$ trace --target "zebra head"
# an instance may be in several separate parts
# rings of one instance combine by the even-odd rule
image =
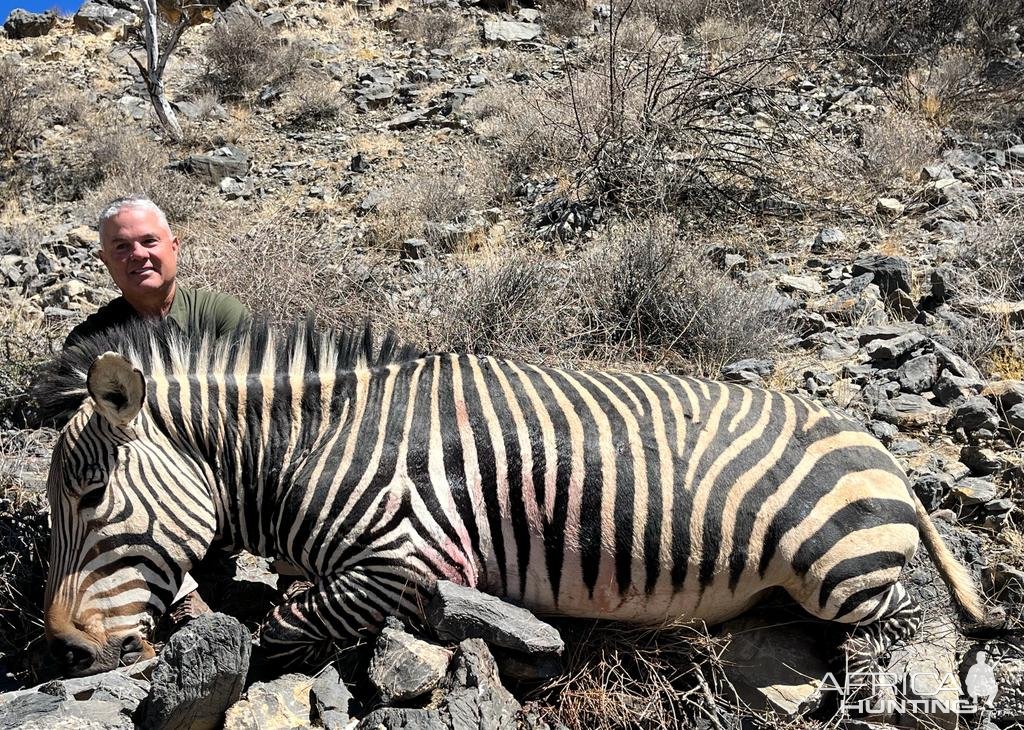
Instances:
[[[183,575],[205,552],[213,538],[216,522],[208,485],[203,483],[203,472],[154,427],[154,420],[145,408],[146,377],[125,358],[110,351],[96,358],[86,377],[87,396],[61,433],[54,451],[47,486],[52,525],[50,563],[45,598],[45,632],[51,651],[67,674],[84,675],[112,669],[120,663],[154,656],[149,639],[156,617],[166,611],[182,583]]]

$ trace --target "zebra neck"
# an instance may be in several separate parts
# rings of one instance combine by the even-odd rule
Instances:
[[[196,458],[208,474],[214,498],[217,521],[216,545],[232,549],[244,549],[263,556],[278,555],[277,516],[296,468],[328,429],[344,419],[357,377],[351,372],[333,374],[285,372],[266,377],[256,373],[237,378],[190,379],[191,398],[206,406],[198,407],[179,398],[180,408],[166,421],[168,434]]]

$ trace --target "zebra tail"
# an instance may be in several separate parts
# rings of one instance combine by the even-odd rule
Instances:
[[[990,617],[967,569],[954,557],[936,528],[924,506],[914,491],[910,488],[915,504],[920,535],[932,560],[962,611],[976,624],[983,625],[991,622],[995,617]]]

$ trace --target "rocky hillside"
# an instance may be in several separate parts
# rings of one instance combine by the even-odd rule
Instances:
[[[10,691],[44,680],[33,664],[48,536],[43,491],[53,431],[32,428],[28,383],[72,326],[116,293],[95,254],[98,208],[125,193],[146,193],[164,208],[183,244],[183,277],[236,295],[253,310],[285,322],[312,312],[327,325],[373,320],[432,350],[465,349],[547,363],[695,373],[806,394],[865,423],[905,466],[921,498],[1011,628],[1024,628],[1024,116],[1024,70],[1015,30],[1024,20],[1019,3],[938,0],[769,3],[655,0],[600,4],[560,0],[531,4],[430,0],[391,3],[245,0],[187,27],[165,70],[166,89],[184,134],[177,142],[158,124],[141,77],[134,0],[90,0],[73,18],[12,12],[0,40],[0,661]],[[375,645],[351,652],[318,678],[295,676],[257,685],[228,714],[237,727],[351,727],[527,726],[610,727],[732,727],[743,717],[761,726],[821,726],[838,708],[821,683],[843,637],[778,602],[712,634],[559,623],[566,647],[560,658],[523,656],[430,627],[397,627]],[[995,706],[964,720],[1004,728],[1024,721],[1024,647],[1017,638],[968,638],[959,633],[927,558],[920,555],[909,583],[931,609],[924,636],[892,661],[948,677],[940,690],[955,698],[980,649],[992,656],[1002,691]],[[184,671],[175,651],[177,632],[155,668],[0,699],[0,727],[29,716],[39,726],[132,725]],[[246,629],[219,615],[187,629],[234,655],[236,672],[207,712],[218,718],[243,690]],[[391,651],[417,692],[389,695],[390,678],[366,676]],[[246,557],[230,580],[270,602],[275,590]],[[932,720],[949,727],[953,717],[929,710]],[[227,597],[214,608],[239,614]]]

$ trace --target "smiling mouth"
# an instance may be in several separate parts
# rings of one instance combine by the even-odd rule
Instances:
[[[146,268],[142,268],[133,270],[128,273],[135,276],[143,275],[154,272],[156,270],[150,267]]]

